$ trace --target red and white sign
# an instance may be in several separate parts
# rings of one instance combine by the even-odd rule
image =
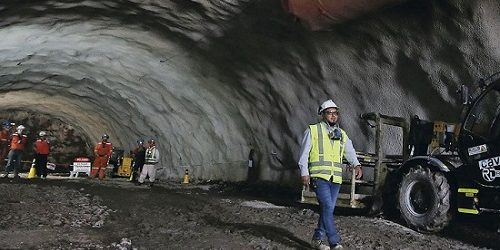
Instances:
[[[85,162],[73,162],[73,171],[71,172],[77,173],[75,172],[82,173],[87,173],[88,176],[90,174],[91,166],[91,162],[89,161]]]
[[[74,159],[74,162],[90,162],[90,159],[86,157],[78,157]]]

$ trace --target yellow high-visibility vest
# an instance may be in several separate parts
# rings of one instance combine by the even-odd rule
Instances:
[[[313,178],[320,178],[340,184],[342,183],[342,162],[346,140],[348,139],[347,134],[343,130],[339,128],[342,136],[340,140],[331,140],[325,123],[321,122],[309,126],[311,134],[311,149],[309,153],[309,164],[308,164],[310,176]]]

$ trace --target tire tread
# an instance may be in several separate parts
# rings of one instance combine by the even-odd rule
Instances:
[[[441,231],[445,227],[448,225],[451,219],[450,206],[450,186],[446,177],[443,173],[431,170],[429,167],[425,167],[418,165],[414,167],[410,168],[408,172],[402,177],[398,190],[398,208],[403,219],[409,226],[420,232],[429,233]],[[415,222],[414,218],[410,218],[402,209],[403,205],[401,203],[401,193],[404,187],[402,186],[407,179],[413,179],[417,177],[424,178],[430,181],[436,190],[436,193],[438,202],[436,210],[433,217],[428,219],[425,224]]]

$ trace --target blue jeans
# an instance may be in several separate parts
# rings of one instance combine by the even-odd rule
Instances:
[[[337,233],[335,224],[333,216],[334,210],[341,185],[332,182],[317,178],[312,181],[315,188],[315,192],[320,206],[320,216],[317,227],[314,232],[313,239],[318,240],[323,240],[326,234],[330,246],[334,246],[340,242],[340,237]]]
[[[24,151],[18,150],[10,150],[8,154],[8,161],[6,165],[6,173],[9,173],[10,171],[14,171],[14,175],[17,175],[19,172],[20,164],[23,152]]]

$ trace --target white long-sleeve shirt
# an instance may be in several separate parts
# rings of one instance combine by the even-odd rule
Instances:
[[[300,167],[301,176],[309,176],[308,163],[309,154],[311,149],[311,132],[309,128],[307,128],[304,133],[301,145],[299,161],[298,160],[299,169]],[[357,158],[356,153],[351,140],[348,138],[345,145],[344,150],[344,157],[352,166],[356,166],[360,165],[360,164]],[[333,127],[329,126],[325,124],[328,132],[333,132]],[[333,139],[329,141],[333,144]]]

